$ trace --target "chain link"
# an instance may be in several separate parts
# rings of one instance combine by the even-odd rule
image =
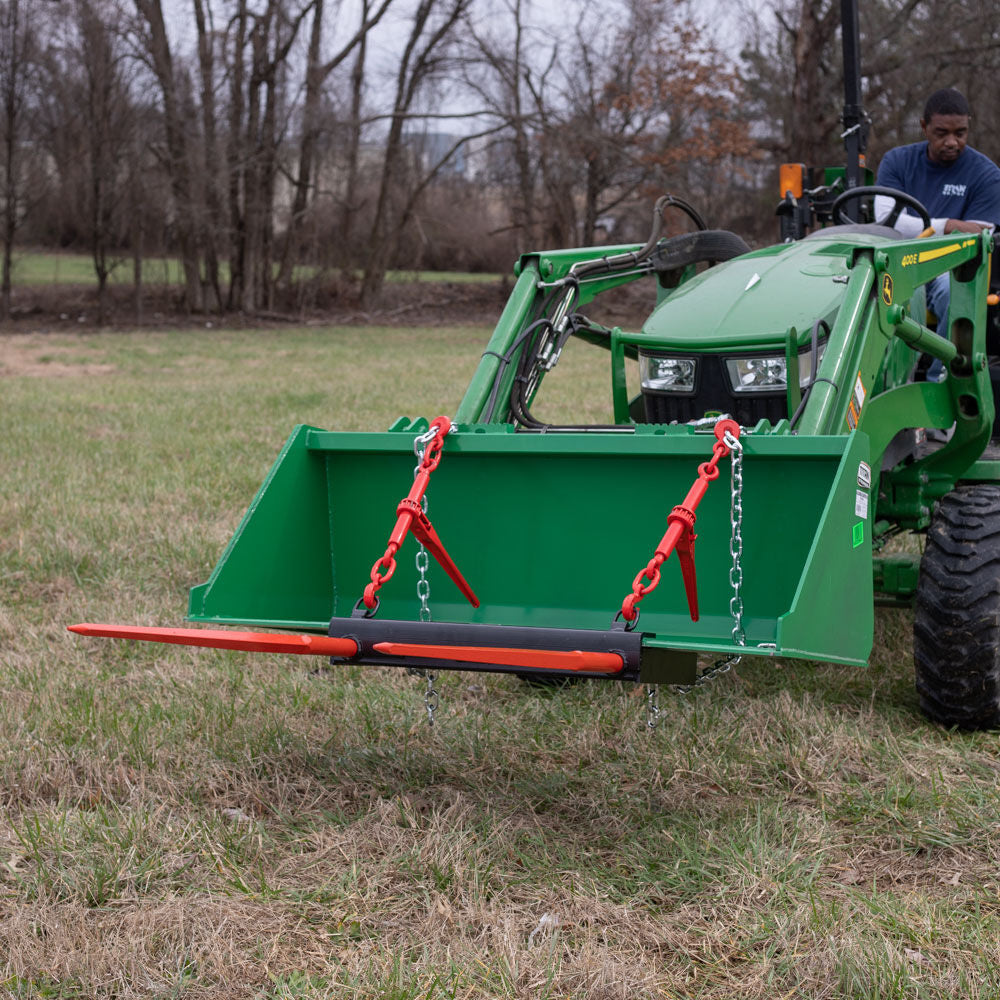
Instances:
[[[424,546],[420,545],[415,558],[415,563],[418,574],[418,579],[416,591],[420,603],[419,618],[421,622],[430,622],[432,617],[429,605],[430,588],[426,576],[429,560],[428,554]]]

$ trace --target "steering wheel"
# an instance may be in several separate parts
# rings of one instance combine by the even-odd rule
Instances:
[[[894,227],[905,206],[911,208],[920,216],[925,229],[931,227],[931,220],[927,209],[915,197],[893,188],[882,186],[861,186],[848,189],[838,196],[831,207],[831,213],[836,224],[850,224],[854,221],[847,217],[843,210],[843,206],[850,201],[864,197],[880,195],[893,198],[894,205],[888,216],[879,224]]]

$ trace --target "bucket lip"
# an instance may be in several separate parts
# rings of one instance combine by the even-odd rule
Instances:
[[[476,425],[465,425],[449,436],[443,450],[459,454],[490,454],[503,453],[523,455],[598,454],[611,457],[645,455],[706,457],[711,454],[713,434],[685,426],[667,425],[637,425],[636,433],[599,432],[577,433],[556,431],[539,434],[492,433],[478,431]],[[785,433],[755,433],[751,428],[740,435],[745,454],[773,457],[811,455],[827,458],[842,456],[850,447],[854,436],[863,432],[855,431],[842,435],[801,435]],[[394,452],[404,454],[412,454],[412,437],[395,432],[362,432],[310,431],[306,447],[311,451],[322,452],[361,453]],[[495,425],[479,425],[488,428]]]

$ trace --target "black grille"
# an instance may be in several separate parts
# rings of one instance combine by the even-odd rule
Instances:
[[[695,393],[690,394],[668,393],[642,389],[647,423],[686,422],[704,417],[708,413],[728,412],[741,426],[752,426],[763,418],[773,423],[788,416],[786,392],[782,390],[774,393],[736,393],[732,391],[724,359],[717,356],[701,356],[698,360],[698,374]]]

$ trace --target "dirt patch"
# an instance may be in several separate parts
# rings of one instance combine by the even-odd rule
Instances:
[[[482,323],[498,317],[512,286],[510,280],[458,283],[427,281],[388,283],[375,306],[363,309],[354,290],[329,295],[308,305],[255,312],[187,312],[175,288],[149,288],[139,316],[130,289],[109,289],[104,324],[97,322],[96,294],[91,289],[73,286],[15,288],[11,319],[5,324],[6,331],[22,333],[61,333],[98,329],[182,329],[203,327],[254,328],[288,325],[417,325]]]
[[[88,362],[74,358],[74,348],[54,344],[40,333],[0,336],[0,378],[7,376],[53,377],[89,375],[105,375],[116,371],[113,365]]]
[[[141,317],[137,314],[130,288],[112,288],[108,293],[106,322],[97,324],[96,293],[90,288],[71,286],[22,287],[15,289],[12,316],[4,328],[13,333],[49,333],[86,332],[97,328],[131,330],[139,328],[182,329],[205,327],[256,328],[289,325],[378,325],[382,326],[491,325],[498,319],[513,286],[511,277],[481,282],[442,282],[431,280],[386,283],[376,305],[362,308],[354,288],[336,290],[306,306],[253,313],[192,313],[185,310],[176,289],[152,287],[146,292]],[[602,295],[600,311],[589,314],[600,323],[635,328],[651,310],[656,295],[649,281],[642,281]]]

